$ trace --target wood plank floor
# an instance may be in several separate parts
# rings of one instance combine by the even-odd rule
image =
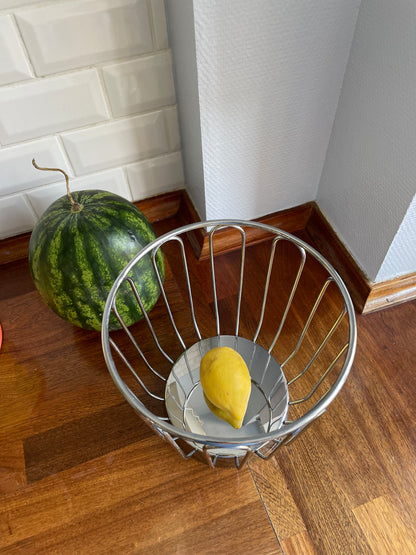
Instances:
[[[0,356],[0,553],[46,553],[61,554],[124,553],[325,554],[416,554],[416,301],[364,316],[357,315],[358,347],[352,371],[345,385],[326,413],[288,447],[281,448],[271,460],[252,459],[240,472],[233,468],[211,468],[194,459],[185,461],[143,423],[116,390],[103,361],[99,334],[74,328],[54,315],[42,302],[29,275],[27,260],[0,266],[0,319],[5,337]],[[236,255],[232,253],[218,257],[218,273],[221,284],[219,302],[224,328],[232,328],[231,314],[238,284],[230,269]],[[195,262],[189,270],[198,283],[199,313],[208,334],[212,319],[212,295],[206,281],[206,263]],[[319,270],[307,269],[296,317],[300,317],[319,288]],[[175,276],[177,259],[173,253],[168,258],[167,286],[179,309],[183,291]],[[249,248],[249,259],[260,269],[266,255],[264,243]],[[243,332],[251,332],[256,323],[250,303],[243,314]],[[248,278],[251,299],[257,298],[260,272]],[[158,234],[178,226],[179,222],[171,218],[155,225]],[[294,271],[290,263],[282,265],[282,280],[288,280]],[[324,308],[330,315],[339,300],[333,293]],[[277,292],[273,292],[273,310],[282,310],[283,302]],[[265,336],[274,334],[265,315]],[[171,332],[166,328],[166,342],[171,343]],[[294,253],[282,253],[282,263]]]

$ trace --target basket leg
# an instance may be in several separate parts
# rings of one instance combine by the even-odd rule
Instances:
[[[203,453],[206,461],[207,463],[212,469],[215,468],[212,458],[208,451],[207,445],[204,445],[203,449]]]
[[[250,461],[254,454],[255,453],[251,450],[248,450],[247,452],[240,463],[238,464],[237,468],[240,470]]]

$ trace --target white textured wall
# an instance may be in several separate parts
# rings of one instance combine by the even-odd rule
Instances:
[[[397,232],[388,250],[387,254],[375,279],[376,282],[382,282],[403,274],[408,274],[416,272],[416,195],[415,195]]]
[[[193,0],[181,0],[177,1],[167,0],[165,4],[167,17],[169,40],[172,49],[175,84],[177,95],[183,157],[187,191],[202,220],[206,219],[204,176],[203,165],[203,156],[201,138],[200,111],[200,103],[198,85],[198,74],[196,54],[195,29]]]
[[[317,198],[320,206],[369,278],[378,282],[416,271],[416,222],[414,197],[416,190],[416,11],[414,0],[362,0],[355,35]]]
[[[193,0],[200,117],[205,194],[205,213],[208,218],[227,217],[253,218],[315,199],[327,148],[359,8],[359,0],[320,0],[310,1],[263,0],[257,3],[250,0]]]
[[[25,0],[0,0],[0,239],[30,230],[46,207],[66,190],[60,173],[38,172],[30,163],[35,157],[39,165],[58,167],[69,172],[73,189],[101,188],[115,192],[131,200],[138,200],[163,192],[182,187],[184,183],[171,58],[168,41],[163,0],[67,0],[58,2]]]

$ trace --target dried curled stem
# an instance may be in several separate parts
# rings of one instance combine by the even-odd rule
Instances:
[[[74,201],[74,200],[71,194],[69,186],[69,178],[66,172],[63,170],[59,168],[39,167],[35,160],[36,159],[32,159],[32,163],[35,168],[39,170],[46,171],[56,171],[60,172],[64,175],[66,182],[67,195],[71,203],[73,212],[74,211],[78,211],[81,209],[81,205]]]

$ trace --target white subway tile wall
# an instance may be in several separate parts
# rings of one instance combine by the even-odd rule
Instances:
[[[67,74],[29,82],[14,86],[0,88],[0,144],[6,145],[48,134],[56,133],[74,127],[84,126],[108,119],[108,113],[96,69],[91,69],[71,74]]]
[[[103,75],[106,88],[114,116],[122,116],[146,110],[156,109],[166,105],[175,104],[175,93],[171,57],[167,51],[162,53],[125,62],[113,64],[103,67]]]
[[[34,212],[25,197],[19,198],[18,195],[13,195],[2,198],[0,196],[0,236],[11,235],[15,235],[20,233],[22,229],[29,229],[35,224],[36,220]]]
[[[134,201],[184,187],[184,180],[171,57],[168,43],[164,0],[63,0],[59,2],[26,0],[0,0],[0,239],[30,231],[49,204],[65,193],[65,183],[60,172],[41,172],[32,167],[32,157],[41,166],[60,168],[69,173],[71,189],[102,189],[114,192]]]
[[[130,189],[125,179],[123,170],[119,167],[105,172],[100,172],[90,176],[79,178],[75,178],[71,180],[71,191],[76,191],[88,189],[96,189],[109,191],[122,196],[131,201],[132,197]],[[40,217],[49,206],[51,196],[57,198],[62,196],[62,183],[57,183],[33,189],[27,193],[27,197],[37,217]]]
[[[33,76],[29,63],[27,59],[15,28],[15,24],[11,16],[0,16],[0,51],[2,54],[0,58],[0,85],[3,85],[24,80]]]
[[[2,196],[26,190],[62,180],[62,174],[53,172],[42,172],[34,168],[30,162],[35,154],[38,161],[43,166],[55,168],[59,168],[69,173],[70,169],[57,138],[51,136],[32,141],[26,142],[19,145],[0,149],[0,175],[2,176],[0,186]]]
[[[127,173],[133,196],[146,197],[161,192],[181,184],[184,179],[180,153],[176,152],[163,156],[154,158],[127,166]]]
[[[147,4],[147,0],[78,0],[78,1],[48,4],[42,7],[36,7],[16,13],[17,22],[30,55],[37,75],[43,75],[83,67],[105,61],[152,51],[152,38]]]
[[[179,150],[181,147],[181,143],[178,124],[178,116],[176,107],[172,107],[164,109],[164,113],[168,138],[169,144],[171,150]]]
[[[68,133],[62,135],[64,145],[73,163],[75,173],[79,175],[105,168],[126,164],[138,159],[155,156],[168,151],[168,141],[164,123],[163,113],[160,111],[114,121],[97,126],[90,127]]]

